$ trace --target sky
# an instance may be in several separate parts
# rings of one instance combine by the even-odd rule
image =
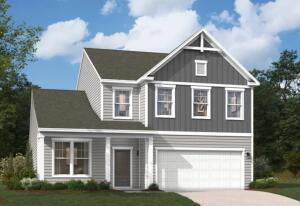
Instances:
[[[203,27],[214,36],[222,45],[248,69],[266,69],[270,67],[271,62],[276,61],[283,50],[288,49],[296,50],[300,53],[300,0],[42,0],[28,0],[24,1],[16,0],[7,0],[11,7],[9,13],[17,23],[25,22],[31,26],[40,26],[43,30],[40,41],[36,46],[36,61],[28,65],[24,71],[30,81],[43,88],[60,89],[75,89],[82,55],[82,49],[86,47],[161,52],[169,52],[194,33]]]

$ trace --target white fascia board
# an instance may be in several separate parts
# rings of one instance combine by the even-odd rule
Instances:
[[[157,64],[153,67],[147,72],[138,79],[137,81],[141,81],[143,79],[147,78],[147,76],[161,68],[163,66],[176,55],[187,45],[197,37],[203,30],[202,28],[201,30],[195,33],[189,38],[181,44],[170,53],[163,59]]]
[[[145,78],[152,73],[157,71],[158,70],[168,62],[183,49],[200,34],[203,33],[215,44],[217,48],[208,49],[212,51],[216,50],[220,50],[219,52],[225,55],[222,55],[228,58],[226,58],[234,67],[245,79],[249,80],[249,79],[254,81],[253,86],[257,86],[260,84],[258,80],[249,73],[247,69],[240,64],[228,51],[223,48],[217,40],[208,33],[205,29],[200,29],[202,30],[198,31],[176,48],[168,55],[157,64],[153,67],[151,69],[138,79],[138,81],[140,81]],[[202,50],[205,48],[201,48],[201,44],[199,48],[196,48]],[[191,47],[193,48],[191,49],[197,49],[195,48]],[[207,47],[206,50],[208,50]]]
[[[103,129],[82,129],[62,128],[38,128],[39,132],[43,133],[52,132],[57,133],[55,132],[68,133],[103,133],[108,134],[106,133],[115,134],[137,134],[158,135],[165,135],[184,136],[240,136],[251,137],[252,133],[240,133],[220,132],[196,132],[176,131],[163,131],[143,130],[123,130]]]
[[[152,77],[148,77],[139,81],[137,80],[129,80],[113,79],[102,79],[101,82],[104,83],[122,84],[139,84],[143,82],[144,81],[153,81],[154,79],[154,77],[150,76]]]
[[[254,81],[256,85],[254,86],[258,86],[260,84],[258,80],[243,66],[220,44],[217,40],[204,29],[202,30],[209,39],[223,52],[220,53],[223,53],[228,57],[230,62],[234,64],[234,66],[241,74],[244,78],[248,79],[248,78]]]

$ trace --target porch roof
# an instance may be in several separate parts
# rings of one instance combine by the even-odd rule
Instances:
[[[84,91],[64,90],[37,89],[33,89],[32,95],[33,99],[33,105],[34,107],[38,125],[39,128],[68,128],[91,129],[107,129],[130,130],[150,130],[146,127],[140,122],[134,121],[101,121],[97,114],[94,112]]]

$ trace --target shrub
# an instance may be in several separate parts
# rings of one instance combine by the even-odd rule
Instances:
[[[21,154],[17,154],[14,158],[11,154],[8,158],[4,158],[1,160],[0,167],[0,173],[2,180],[5,185],[14,182],[22,180],[22,179],[27,177],[31,178],[35,177],[35,173],[32,167],[32,162],[28,159],[31,157],[25,157]],[[11,188],[11,185],[10,186],[6,185]]]
[[[110,182],[108,182],[105,180],[101,182],[98,184],[98,189],[103,190],[109,190],[110,188]]]
[[[41,189],[44,190],[50,190],[54,189],[54,185],[46,181],[41,181]]]
[[[85,188],[85,187],[84,183],[80,180],[71,180],[67,182],[66,183],[69,190],[84,190]]]
[[[266,157],[262,156],[255,159],[254,166],[254,171],[255,179],[259,179],[263,178],[272,177],[272,169],[269,163],[269,161]]]
[[[35,178],[23,178],[20,182],[23,189],[27,190],[32,189],[32,186],[34,182],[39,181]]]
[[[3,180],[3,184],[5,184],[8,189],[20,190],[23,189],[21,184],[19,180],[17,178],[13,177],[12,178],[5,180]]]
[[[153,183],[148,186],[148,190],[154,191],[158,191],[159,189],[159,188],[158,184],[154,183]]]
[[[38,180],[34,181],[33,180],[31,187],[28,189],[35,190],[40,190],[42,186],[43,182]]]
[[[97,190],[98,189],[98,185],[96,181],[92,179],[92,180],[87,181],[87,183],[85,185],[85,189],[88,190]]]
[[[290,152],[287,158],[287,166],[288,170],[292,172],[294,176],[300,176],[300,151],[297,152],[295,151],[291,152]]]
[[[258,179],[250,183],[249,186],[250,189],[262,189],[274,187],[277,185],[278,181],[278,179],[276,178],[270,177],[268,178]]]
[[[57,182],[54,184],[53,185],[53,189],[56,190],[64,190],[68,188],[68,187],[65,183]]]

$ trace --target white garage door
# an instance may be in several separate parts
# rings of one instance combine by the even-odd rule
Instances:
[[[220,188],[232,189],[243,188],[243,164],[244,164],[241,151],[194,151],[172,150],[158,150],[157,155],[157,180],[160,187],[165,190],[189,190],[187,191],[206,189],[222,189]]]

